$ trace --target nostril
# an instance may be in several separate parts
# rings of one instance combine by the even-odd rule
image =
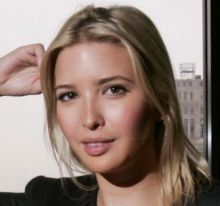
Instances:
[[[95,130],[99,128],[100,126],[100,124],[98,123],[93,123],[95,124],[91,125],[91,129],[90,127],[91,130]]]
[[[99,121],[87,122],[82,126],[89,129],[90,130],[95,130],[103,126],[104,126],[105,122],[104,124],[104,121],[100,121],[102,120]]]
[[[87,111],[83,117],[84,117],[82,121],[82,125],[83,127],[88,129],[91,130],[95,130],[99,128],[100,128],[105,125],[105,120],[103,114],[98,111],[94,108],[88,108]]]

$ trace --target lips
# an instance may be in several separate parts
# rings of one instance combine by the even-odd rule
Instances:
[[[84,149],[88,155],[93,156],[99,156],[104,154],[110,150],[115,139],[111,139],[97,138],[86,138],[86,139],[82,141],[82,142]]]

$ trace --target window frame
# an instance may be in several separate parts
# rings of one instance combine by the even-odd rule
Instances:
[[[220,81],[217,79],[220,75],[220,64],[218,55],[220,47],[220,43],[219,39],[220,33],[218,17],[219,0],[203,0],[203,8],[204,16],[203,14],[204,22],[204,76],[206,81],[205,92],[205,102],[206,108],[205,118],[206,149],[206,156],[208,160],[209,165],[212,176],[216,179],[220,179],[220,154],[219,150],[220,146],[220,131],[219,127],[220,117],[220,98],[218,88],[220,88]]]

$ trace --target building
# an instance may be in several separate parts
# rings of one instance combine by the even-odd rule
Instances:
[[[195,75],[195,64],[193,63],[186,63],[184,64],[180,64],[180,79],[176,79],[176,83],[178,98],[180,103],[183,121],[184,128],[186,133],[190,139],[195,145],[199,151],[204,152],[203,149],[204,147],[203,142],[204,113],[204,89],[203,84],[204,84],[203,80],[200,75]]]

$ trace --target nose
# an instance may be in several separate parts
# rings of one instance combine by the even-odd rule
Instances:
[[[96,101],[92,101],[92,102],[87,103],[85,107],[84,108],[84,114],[83,127],[88,129],[91,130],[96,130],[104,126],[105,125],[105,121],[100,108],[99,107],[95,102]]]

